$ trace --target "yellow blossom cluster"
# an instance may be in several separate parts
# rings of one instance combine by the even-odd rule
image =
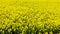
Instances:
[[[56,3],[50,4],[48,1],[48,5],[46,2],[33,2],[29,1],[31,2],[24,1],[26,2],[22,1],[22,2],[19,0],[5,0],[7,1],[3,0],[5,1],[0,0],[0,34],[59,34],[60,30],[60,12],[59,8],[60,10],[59,6],[56,6],[60,4]]]

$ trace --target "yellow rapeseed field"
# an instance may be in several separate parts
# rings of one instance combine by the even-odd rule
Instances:
[[[0,0],[0,34],[60,34],[60,0]]]

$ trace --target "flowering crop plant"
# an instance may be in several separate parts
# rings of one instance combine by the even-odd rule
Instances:
[[[0,0],[0,34],[60,34],[60,4],[58,0],[52,1],[54,0],[49,1],[45,0]]]

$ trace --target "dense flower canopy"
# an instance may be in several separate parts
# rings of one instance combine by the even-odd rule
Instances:
[[[45,32],[51,32],[56,33],[56,31],[59,32],[60,30],[60,9],[59,11],[60,8],[58,3],[53,3],[47,2],[49,3],[45,2],[28,2],[24,1],[26,2],[22,2],[20,1],[17,0],[13,1],[1,1],[0,4],[0,34],[37,34],[42,33],[43,34]]]

